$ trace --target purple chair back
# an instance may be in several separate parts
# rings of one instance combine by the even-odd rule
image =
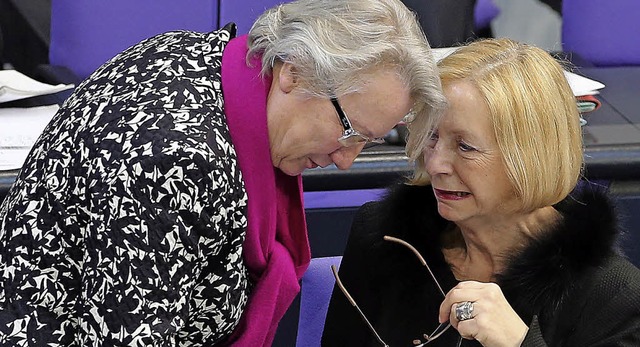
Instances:
[[[323,329],[329,304],[335,281],[331,269],[331,265],[339,266],[342,256],[333,256],[331,257],[322,257],[312,258],[308,269],[303,276],[300,297],[300,309],[296,345],[298,347],[320,347]]]
[[[489,27],[493,19],[499,15],[500,10],[495,4],[493,0],[477,0],[474,9],[474,24],[476,29],[480,29]]]
[[[220,17],[219,24],[224,25],[230,22],[236,23],[238,36],[247,33],[255,20],[260,15],[267,9],[279,4],[289,2],[286,0],[220,0]]]
[[[562,32],[563,50],[567,52],[574,52],[587,61],[597,66],[617,66],[640,65],[640,41],[637,36],[640,32],[640,0],[563,0],[562,19]]]
[[[51,30],[49,60],[51,65],[60,65],[69,68],[80,78],[84,79],[97,68],[116,54],[141,40],[163,32],[180,29],[207,32],[218,28],[218,0],[140,0],[82,1],[52,0],[51,9]]]

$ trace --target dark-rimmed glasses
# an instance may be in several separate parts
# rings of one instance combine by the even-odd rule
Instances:
[[[350,303],[358,312],[360,316],[382,346],[389,347],[389,346],[380,336],[344,286],[340,279],[335,265],[332,265],[331,268],[337,284],[340,289]],[[443,297],[445,297],[445,293],[435,276],[423,257],[421,255],[412,245],[405,241],[391,236],[384,236],[384,240],[394,242],[404,246],[411,250],[416,256],[418,258],[422,265],[426,267],[433,280]],[[414,343],[414,347],[419,347],[424,346],[435,340],[451,327],[451,323],[442,323],[430,334],[424,334],[423,337],[425,341],[418,339],[414,340],[420,342]]]
[[[370,138],[362,134],[354,129],[349,119],[346,115],[339,103],[337,98],[333,97],[330,99],[334,107],[344,131],[342,136],[337,140],[345,147],[350,147],[362,144],[372,143],[375,144],[380,144],[385,143],[384,138]]]

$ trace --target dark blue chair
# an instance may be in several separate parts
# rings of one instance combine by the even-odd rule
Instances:
[[[220,0],[220,14],[219,21],[221,26],[229,22],[234,22],[237,26],[237,31],[238,35],[247,33],[258,16],[262,14],[267,9],[279,4],[290,1],[288,0]]]
[[[338,267],[342,258],[341,256],[312,258],[310,265],[302,280],[302,284],[300,296],[300,306],[296,347],[319,347],[321,344],[321,340],[323,329],[328,307],[335,281],[331,269],[331,265]]]
[[[596,66],[621,66],[640,65],[640,46],[638,39],[638,33],[640,33],[640,1],[636,0],[563,0],[562,6],[562,43],[564,52],[574,52],[581,58]]]
[[[474,11],[474,25],[477,30],[485,30],[489,28],[491,23],[499,14],[500,10],[495,4],[493,0],[477,0],[475,4]]]
[[[53,0],[51,6],[51,30],[49,58],[51,65],[69,68],[80,79],[84,79],[97,68],[119,52],[144,39],[163,32],[180,29],[206,32],[218,28],[218,0],[145,0],[79,1]]]

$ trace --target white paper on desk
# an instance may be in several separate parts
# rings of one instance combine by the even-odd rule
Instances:
[[[437,62],[441,60],[459,48],[457,47],[443,47],[441,48],[434,48],[432,49],[434,56],[435,61]]]
[[[587,95],[591,95],[598,94],[600,89],[604,88],[606,86],[604,84],[595,80],[573,73],[565,71],[565,75],[569,84],[571,87],[575,96]]]
[[[0,108],[0,170],[9,170],[21,168],[30,150],[48,123],[59,109],[58,105],[45,106],[26,108]]]
[[[564,71],[565,76],[573,92],[574,96],[589,95],[599,94],[599,89],[605,88],[605,85],[600,82],[568,71]],[[433,48],[434,58],[438,61],[444,58],[459,48],[457,47],[447,47],[443,48]]]
[[[56,93],[65,90],[73,88],[75,86],[71,84],[66,85],[62,84],[54,85],[39,82],[15,70],[0,70],[0,103],[36,96]]]

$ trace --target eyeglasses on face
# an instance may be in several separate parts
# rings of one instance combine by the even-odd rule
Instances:
[[[354,129],[349,119],[336,98],[334,96],[330,99],[334,107],[344,131],[342,136],[337,140],[345,147],[350,147],[362,144],[372,143],[375,144],[381,144],[385,142],[384,138],[370,138],[362,134]]]
[[[332,265],[331,268],[337,284],[340,289],[350,303],[358,312],[360,316],[379,342],[381,346],[388,347],[390,346],[383,340],[350,294],[342,283],[340,279],[335,265]],[[421,255],[412,245],[405,241],[391,236],[384,236],[384,240],[394,242],[406,247],[414,253],[422,265],[426,267],[430,275],[444,299],[445,293],[435,276],[423,257]],[[424,334],[422,338],[425,340],[419,339],[414,340],[414,347],[421,347],[426,345],[435,340],[451,327],[451,323],[442,323],[430,334]]]

